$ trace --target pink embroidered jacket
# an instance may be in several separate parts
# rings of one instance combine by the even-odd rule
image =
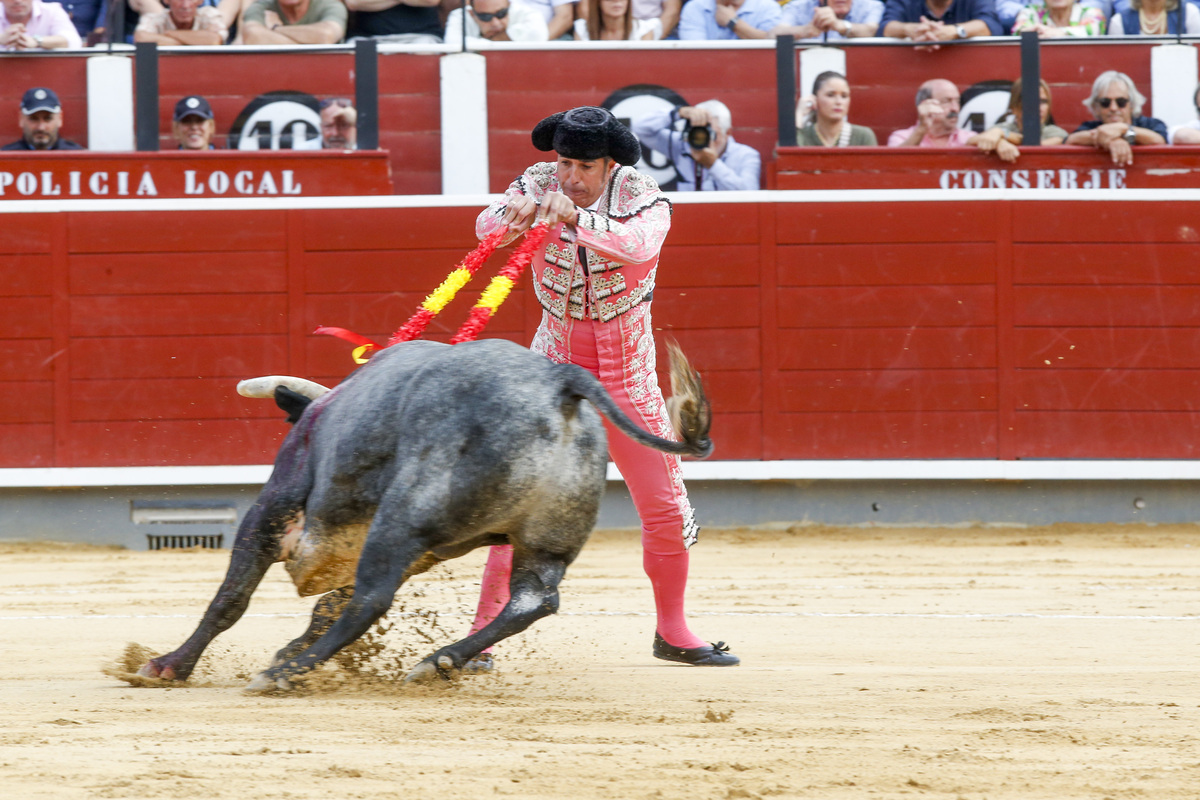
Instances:
[[[648,299],[653,291],[659,252],[670,227],[671,205],[654,180],[630,167],[617,167],[595,211],[579,209],[579,222],[574,231],[560,223],[551,230],[542,251],[533,262],[535,292],[542,306],[554,317],[611,321]],[[480,213],[475,231],[481,240],[500,226],[508,202],[519,196],[531,196],[540,201],[549,191],[560,191],[554,161],[534,164],[510,185],[503,198]],[[590,281],[585,280],[578,248],[584,248]],[[515,234],[501,242],[504,246],[515,239]],[[590,284],[590,296],[584,289]]]

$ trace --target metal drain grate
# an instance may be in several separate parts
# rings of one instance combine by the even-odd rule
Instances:
[[[147,534],[149,550],[198,548],[211,549],[222,549],[223,534],[199,535],[165,535]]]

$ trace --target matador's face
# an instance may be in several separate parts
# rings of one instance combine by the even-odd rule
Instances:
[[[609,158],[591,159],[575,159],[559,156],[557,160],[557,178],[563,193],[577,206],[583,208],[589,207],[599,199],[607,186],[616,162]]]

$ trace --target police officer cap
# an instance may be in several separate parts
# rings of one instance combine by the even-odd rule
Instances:
[[[583,160],[593,160],[609,156],[621,165],[632,166],[641,158],[641,144],[635,135],[605,108],[585,106],[554,114],[544,119],[536,125],[532,133],[532,143],[540,151],[555,151],[562,157]]]

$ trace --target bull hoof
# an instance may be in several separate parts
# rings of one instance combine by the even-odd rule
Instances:
[[[439,678],[445,681],[450,681],[458,673],[458,669],[455,665],[453,660],[448,654],[435,657],[431,657],[418,664],[405,676],[404,683],[430,683]]]
[[[269,694],[277,692],[283,692],[291,690],[291,685],[284,677],[273,678],[266,672],[259,673],[245,688],[244,692],[252,694]]]
[[[167,681],[172,681],[176,680],[175,670],[170,667],[159,667],[153,660],[143,665],[136,673],[137,677]]]

